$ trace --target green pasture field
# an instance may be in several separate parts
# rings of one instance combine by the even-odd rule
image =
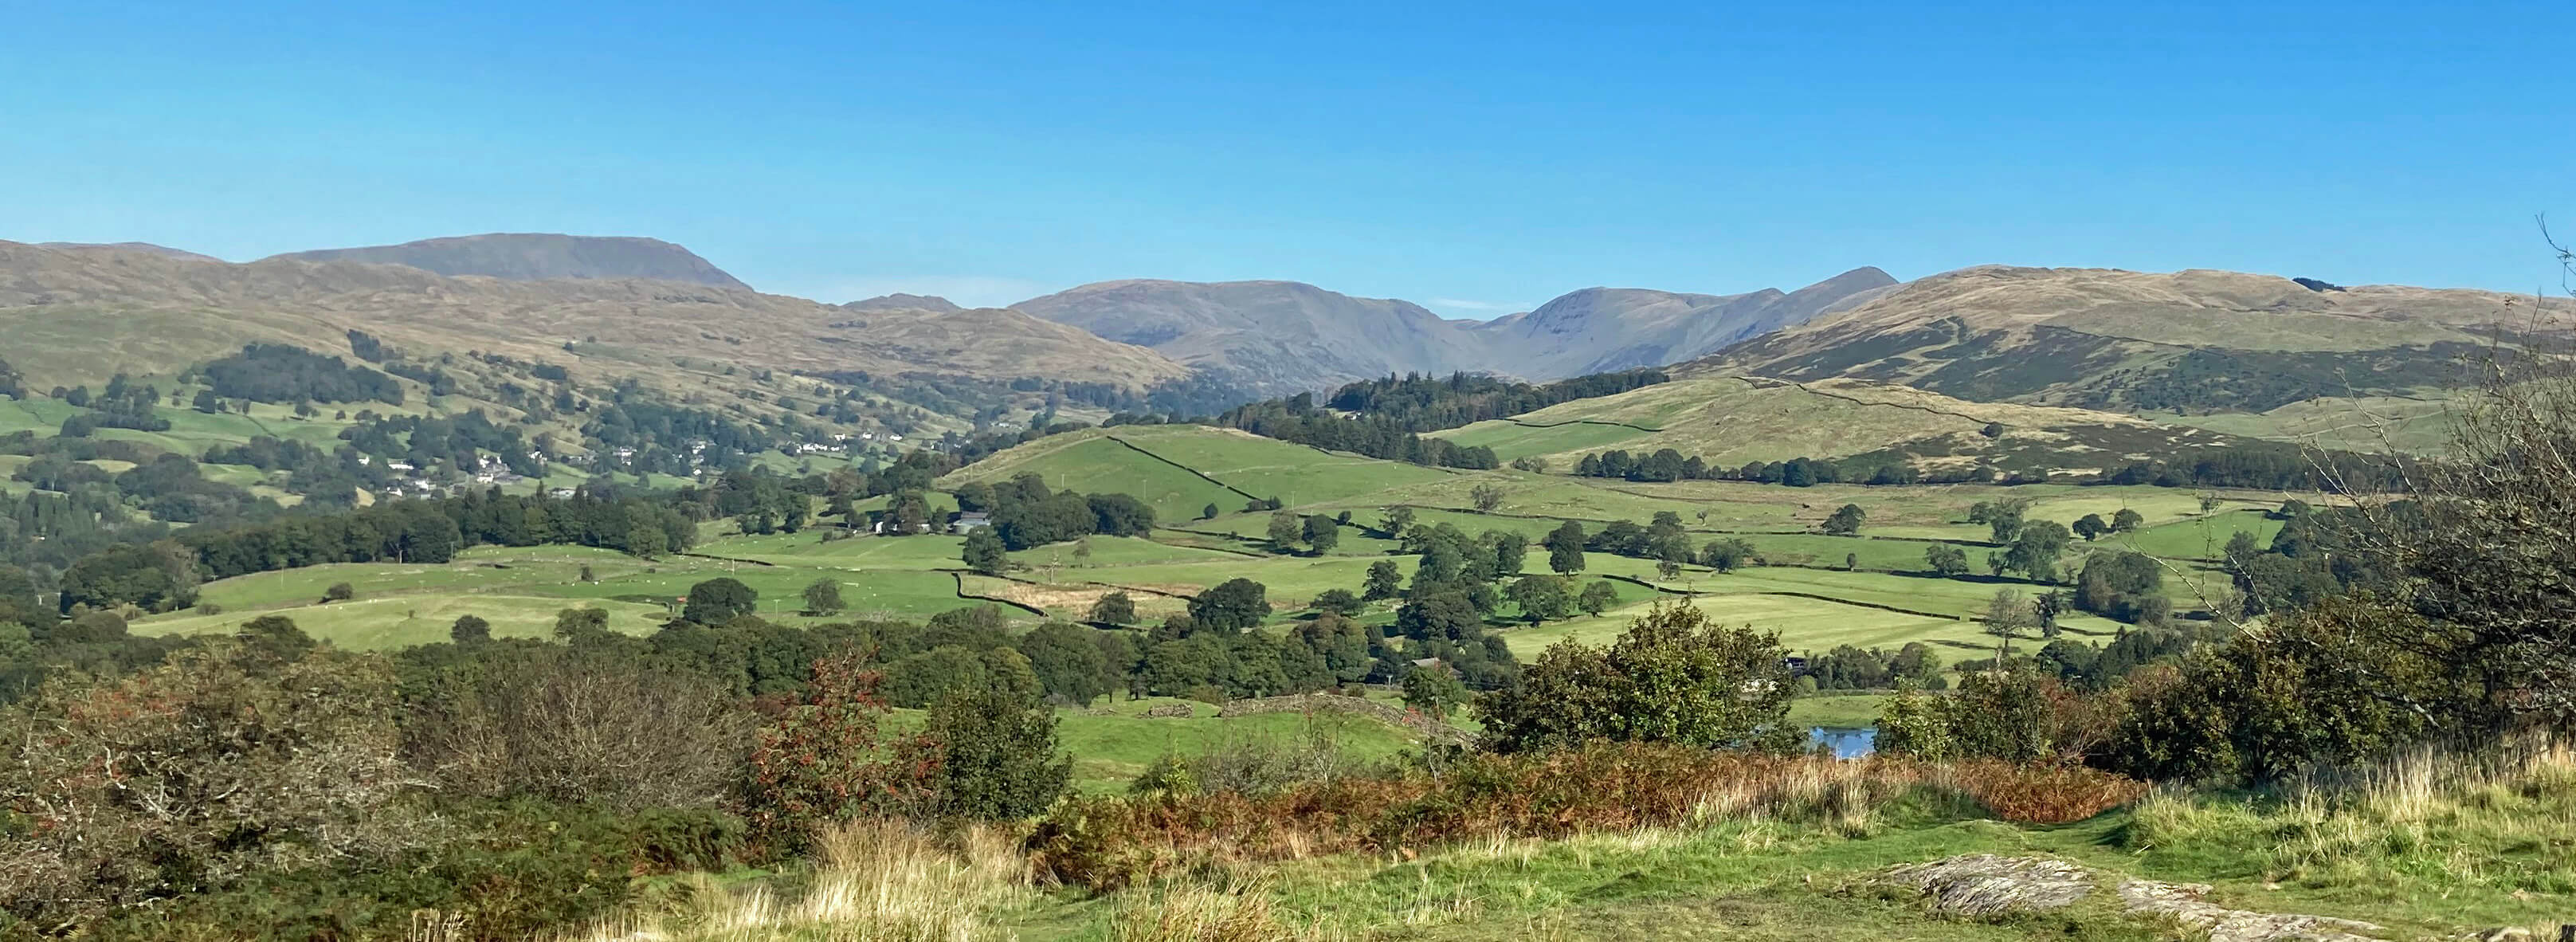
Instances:
[[[939,480],[939,486],[950,491],[969,482],[998,483],[1024,473],[1037,473],[1051,489],[1095,493],[1112,492],[1131,494],[1154,508],[1159,522],[1172,523],[1196,519],[1210,503],[1227,512],[1242,510],[1247,498],[1198,476],[1137,451],[1098,432],[1081,432],[1044,439],[1006,450]]]
[[[1797,697],[1791,703],[1788,716],[1789,723],[1803,727],[1855,728],[1874,726],[1888,697],[1884,695],[1829,691]]]
[[[1267,534],[1272,512],[1227,514],[1214,519],[1189,521],[1170,525],[1203,533],[1214,532],[1231,533],[1245,541],[1227,544],[1239,549],[1267,553]],[[1396,541],[1370,535],[1368,528],[1373,527],[1382,519],[1383,513],[1376,508],[1354,509],[1352,525],[1341,528],[1339,541],[1330,555],[1347,556],[1374,556],[1394,552],[1398,546]],[[1339,509],[1290,508],[1307,512],[1320,512],[1327,516],[1338,514]]]
[[[1327,503],[1398,488],[1409,488],[1462,476],[1456,473],[1404,463],[1331,452],[1236,431],[1189,426],[1124,426],[1109,430],[1109,436],[1195,470],[1240,491],[1264,498],[1277,498],[1290,507]]]
[[[613,551],[574,546],[545,546],[521,548],[479,547],[460,552],[454,562],[439,565],[394,563],[331,564],[254,574],[210,582],[200,588],[200,599],[233,611],[315,603],[332,583],[349,582],[360,599],[399,594],[470,594],[482,592],[540,595],[577,584],[581,566],[588,564],[599,579],[614,579],[655,566],[671,566],[690,573],[712,568],[684,557],[653,564]]]
[[[1716,377],[1663,383],[1609,396],[1571,401],[1516,417],[1530,426],[1583,421],[1616,423],[1654,430],[1620,438],[1617,446],[1633,452],[1649,452],[1666,447],[1728,467],[1755,460],[1778,461],[1800,456],[1831,457],[1867,453],[1902,442],[1946,434],[1971,434],[1985,423],[1962,416],[1858,402],[1783,385],[1758,385],[1734,378]],[[1523,440],[1520,447],[1564,470],[1584,452],[1602,450],[1593,443],[1605,433],[1578,425],[1563,425]]]
[[[1012,562],[1033,568],[1043,566],[1056,567],[1069,572],[1114,571],[1119,567],[1150,564],[1248,561],[1247,557],[1232,553],[1189,546],[1167,544],[1144,538],[1095,535],[1087,538],[1089,557],[1080,556],[1077,542],[1070,541],[1009,553]]]
[[[221,614],[165,616],[139,621],[130,626],[136,634],[157,635],[220,633],[232,631],[244,622],[267,614],[290,618],[308,635],[349,650],[391,650],[448,640],[455,619],[468,614],[487,619],[496,637],[551,638],[558,613],[566,608],[595,607],[609,611],[609,627],[628,634],[643,635],[658,629],[667,613],[662,606],[610,601],[579,602],[561,598],[483,593],[429,593],[362,597],[355,601],[253,611],[227,610]]]
[[[1093,793],[1123,791],[1154,760],[1167,752],[1190,757],[1225,747],[1296,747],[1316,738],[1328,739],[1353,759],[1372,761],[1387,759],[1418,744],[1416,733],[1364,717],[1329,713],[1305,714],[1286,712],[1220,718],[1212,705],[1168,698],[1149,698],[1138,700],[1110,700],[1102,709],[1059,709],[1058,741],[1075,759],[1075,787]],[[1144,710],[1170,704],[1187,704],[1195,710],[1191,717],[1144,717]]]
[[[1495,419],[1433,433],[1427,436],[1443,439],[1464,447],[1488,446],[1505,463],[1524,457],[1589,453],[1627,447],[1626,443],[1649,436],[1650,432],[1628,426],[1582,422],[1544,426],[1508,419]],[[1563,472],[1571,467],[1552,467],[1548,470]]]
[[[1993,638],[1982,633],[1974,622],[1906,614],[1806,598],[1751,594],[1705,595],[1687,600],[1719,624],[1779,632],[1783,646],[1794,652],[1824,651],[1840,645],[1894,648],[1913,640],[1941,644],[1945,661],[1980,656],[1973,651],[1989,649]],[[1616,639],[1654,600],[1592,616],[1505,631],[1501,634],[1519,659],[1533,661],[1546,647],[1569,640],[1586,645],[1602,645]]]
[[[858,569],[920,569],[957,568],[962,566],[963,537],[934,534],[891,536],[861,535],[824,543],[822,531],[810,528],[799,533],[758,536],[735,535],[704,543],[691,551],[698,554],[808,567]]]
[[[2238,532],[2251,533],[2259,547],[2268,547],[2284,522],[2268,515],[2269,508],[2233,508],[2204,518],[2176,522],[2145,528],[2133,533],[2105,537],[2100,541],[2156,556],[2174,559],[2216,560],[2232,535]]]
[[[730,568],[712,567],[662,568],[657,572],[639,572],[592,584],[565,586],[552,593],[571,598],[673,600],[682,599],[693,584],[717,577],[735,578],[758,594],[757,612],[762,618],[798,623],[804,588],[826,578],[840,583],[846,618],[881,617],[916,619],[975,604],[955,597],[956,578],[948,573],[907,570],[878,570],[862,572],[807,567],[742,565]]]
[[[135,623],[136,631],[213,630],[265,613],[288,614],[313,635],[345,646],[391,647],[443,639],[444,621],[437,636],[415,639],[421,626],[387,627],[369,622],[411,622],[419,619],[387,612],[434,611],[481,615],[500,626],[501,618],[476,610],[476,599],[491,598],[494,610],[524,619],[533,637],[550,634],[555,610],[589,605],[652,615],[638,630],[649,630],[670,612],[665,602],[682,598],[692,584],[719,577],[733,577],[757,591],[761,616],[791,624],[815,620],[799,617],[804,587],[824,578],[840,582],[846,618],[881,617],[915,619],[976,604],[957,597],[955,577],[947,573],[908,569],[857,571],[799,566],[760,566],[678,556],[649,562],[606,550],[559,546],[521,548],[480,547],[460,554],[456,562],[440,565],[380,563],[323,565],[219,580],[201,587],[201,599],[218,605],[224,613],[210,617],[184,613],[151,617]],[[341,581],[352,585],[355,602],[320,605],[325,589]],[[596,582],[579,582],[581,566],[590,565]]]
[[[1359,591],[1373,558],[1329,556],[1325,557],[1271,557],[1260,559],[1233,557],[1195,562],[1143,564],[1081,571],[1080,578],[1097,582],[1186,593],[1235,578],[1247,578],[1265,585],[1269,600],[1281,618],[1307,607],[1314,596],[1332,588]],[[1415,559],[1410,557],[1381,557],[1396,560],[1409,578]]]
[[[953,494],[935,490],[923,493],[924,501],[930,514],[935,519],[957,512],[959,508]],[[852,501],[853,509],[863,513],[859,523],[864,523],[864,511],[881,511],[887,508],[891,500],[891,495],[882,495]]]

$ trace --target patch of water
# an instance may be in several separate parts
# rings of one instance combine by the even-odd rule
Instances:
[[[1819,727],[1810,729],[1810,746],[1828,746],[1837,758],[1849,759],[1866,756],[1874,752],[1877,730],[1873,727]]]

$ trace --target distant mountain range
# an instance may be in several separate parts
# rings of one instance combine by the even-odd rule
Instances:
[[[1392,373],[1486,372],[1536,381],[1675,362],[1709,353],[1739,340],[1805,322],[1897,283],[1876,268],[1861,268],[1791,293],[1773,289],[1723,296],[1636,289],[1590,288],[1568,293],[1533,310],[1485,322],[1445,319],[1409,301],[1352,297],[1294,281],[1261,281],[1211,283],[1129,280],[1086,285],[1012,305],[1015,309],[1087,330],[1108,339],[1153,348],[1181,362],[1272,393],[1321,388]]]
[[[272,259],[321,262],[331,261],[403,265],[447,276],[484,276],[513,280],[594,279],[644,279],[681,282],[748,290],[750,286],[681,246],[650,238],[576,236],[557,234],[489,234],[429,239],[395,245],[314,250],[278,255]]]
[[[562,362],[606,376],[638,375],[658,383],[657,367],[682,360],[807,373],[923,374],[991,380],[1062,379],[1139,389],[1188,376],[1190,371],[1153,351],[1100,339],[1083,331],[1004,309],[855,311],[804,299],[670,279],[567,277],[539,280],[447,276],[414,265],[352,261],[314,252],[237,264],[155,250],[102,247],[55,248],[0,242],[0,354],[34,383],[97,383],[116,371],[162,375],[254,342],[291,343],[324,352],[347,349],[344,333],[354,328],[424,354],[500,354],[531,362]],[[483,241],[484,271],[530,271],[548,259],[599,257],[540,250],[534,258],[502,259]]]
[[[96,243],[47,242],[39,243],[38,247],[62,251],[75,251],[141,252],[160,255],[165,257],[208,262],[222,262],[219,258],[145,242]]]
[[[1587,288],[1563,295],[1525,313],[1511,315],[1469,328],[1486,338],[1497,359],[1529,379],[1550,379],[1679,362],[1715,351],[1741,340],[1800,324],[1856,303],[1899,282],[1878,268],[1864,266],[1789,293],[1770,288],[1744,294],[1718,296],[1629,288]]]
[[[1317,389],[1392,372],[1495,371],[1490,345],[1473,330],[1406,301],[1352,297],[1302,283],[1283,281],[1200,283],[1150,280],[1123,280],[1086,285],[1012,305],[1014,309],[1124,343],[1152,348],[1188,366],[1216,373],[1240,384],[1272,394]]]
[[[682,246],[646,238],[492,234],[286,254],[243,265],[145,243],[0,245],[0,328],[12,311],[61,319],[103,310],[236,314],[173,322],[124,346],[193,356],[251,339],[290,339],[306,329],[360,326],[443,349],[541,351],[577,337],[663,354],[794,370],[1081,380],[1141,389],[1190,378],[1208,395],[1278,396],[1396,373],[1476,372],[1539,381],[1638,367],[1674,365],[1684,373],[1889,381],[1966,399],[2132,411],[2264,411],[2317,396],[2403,395],[2448,384],[2525,298],[2475,291],[2362,286],[2234,272],[1976,267],[1903,282],[1867,266],[1797,289],[1711,295],[1641,288],[1587,287],[1495,321],[1449,320],[1406,300],[1356,297],[1293,281],[1190,282],[1136,279],[1093,283],[997,309],[968,309],[939,297],[898,293],[836,305],[759,293]],[[49,363],[21,354],[29,374],[75,371],[77,355]],[[2549,317],[2571,312],[2564,301],[2543,304]]]

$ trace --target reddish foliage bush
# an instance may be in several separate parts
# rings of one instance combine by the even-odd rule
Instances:
[[[2016,765],[1990,760],[1939,766],[1932,782],[1964,793],[2001,820],[2023,823],[2053,824],[2080,821],[2144,797],[2148,784],[2112,773],[2081,766]]]
[[[1060,804],[1029,840],[1036,871],[1066,884],[1106,891],[1204,862],[1278,860],[1333,853],[1394,851],[1497,836],[1549,838],[1744,817],[1835,818],[1851,816],[1919,788],[1953,789],[2007,820],[2056,823],[2088,817],[2142,795],[2142,784],[2094,770],[1985,763],[1945,766],[1889,759],[1851,761],[1640,744],[1603,745],[1570,751],[1523,755],[1473,754],[1442,775],[1319,782],[1255,798],[1232,793],[1085,798]]]
[[[870,816],[904,816],[928,806],[940,766],[939,745],[924,735],[891,735],[879,728],[890,709],[877,692],[883,675],[866,667],[865,655],[855,652],[817,660],[806,701],[783,711],[759,731],[748,761],[749,781],[745,789],[744,816],[763,839],[794,844],[830,822]]]

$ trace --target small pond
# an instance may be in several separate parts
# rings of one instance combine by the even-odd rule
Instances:
[[[1874,750],[1877,730],[1873,727],[1813,727],[1810,731],[1810,745],[1828,746],[1838,758],[1850,759],[1870,755]]]

